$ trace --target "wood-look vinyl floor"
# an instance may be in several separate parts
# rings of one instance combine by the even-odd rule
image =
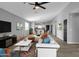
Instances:
[[[79,44],[68,44],[65,42],[60,40],[59,38],[55,37],[55,41],[60,45],[60,47],[57,52],[57,57],[79,57]]]

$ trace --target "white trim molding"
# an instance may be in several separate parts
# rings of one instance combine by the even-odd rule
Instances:
[[[79,42],[67,42],[67,44],[79,44]]]

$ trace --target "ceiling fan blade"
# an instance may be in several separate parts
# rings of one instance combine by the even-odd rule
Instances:
[[[42,5],[48,3],[50,2],[42,2],[40,3],[38,4],[40,5]]]
[[[27,4],[34,5],[36,4],[30,3]]]
[[[39,5],[39,7],[40,7],[44,9],[47,9],[44,7]]]
[[[33,10],[37,9],[35,8],[34,6]]]

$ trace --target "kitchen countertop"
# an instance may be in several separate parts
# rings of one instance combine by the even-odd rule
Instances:
[[[49,34],[49,39],[50,37],[51,41],[50,43],[37,43],[36,46],[38,48],[56,48],[54,49],[60,48],[60,45],[53,39],[55,38],[52,38]]]

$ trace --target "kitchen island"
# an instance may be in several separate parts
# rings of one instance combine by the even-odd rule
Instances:
[[[49,35],[50,40],[51,39],[50,43],[39,43],[39,41],[36,45],[37,53],[37,57],[56,57],[57,55],[57,51],[60,47],[58,43],[53,39],[55,38],[53,38]]]

